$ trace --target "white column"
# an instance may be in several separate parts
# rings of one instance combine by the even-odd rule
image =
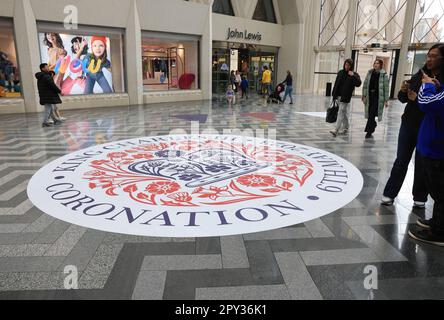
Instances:
[[[345,57],[346,59],[351,58],[352,54],[352,47],[354,44],[354,39],[356,27],[357,15],[358,0],[349,0],[349,11],[348,15],[346,40],[345,49]]]
[[[43,110],[39,103],[36,79],[35,80],[34,74],[39,71],[40,59],[36,20],[29,0],[14,0],[14,23],[16,48],[20,70],[22,89],[23,87],[23,96],[25,103],[25,107],[26,113],[38,112]]]
[[[143,104],[143,88],[142,65],[142,40],[140,20],[136,0],[131,0],[131,6],[125,32],[125,44],[126,78],[127,83],[126,85],[129,97],[130,105],[139,105]]]
[[[303,18],[303,23],[299,34],[300,36],[300,41],[301,51],[300,51],[298,67],[301,68],[302,76],[296,81],[298,93],[314,93],[314,76],[316,60],[316,56],[314,49],[318,42],[320,19],[320,11],[321,1],[309,1],[309,2],[304,9]]]
[[[404,24],[403,28],[404,32],[403,31],[400,53],[398,68],[397,77],[395,88],[395,93],[397,94],[401,87],[403,81],[405,77],[404,75],[406,72],[407,62],[408,48],[411,42],[411,40],[415,16],[416,8],[416,0],[407,0],[407,4]]]
[[[212,100],[212,38],[212,10],[213,0],[207,0],[208,8],[208,17],[207,24],[205,28],[205,32],[203,33],[200,45],[200,76],[199,74],[200,82],[200,88],[203,94],[203,98],[206,100]]]

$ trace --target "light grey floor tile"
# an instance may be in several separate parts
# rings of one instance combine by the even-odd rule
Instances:
[[[296,228],[287,228],[256,233],[251,234],[247,234],[243,236],[245,241],[264,240],[278,240],[295,239],[308,238],[312,238],[311,234],[306,228],[302,227],[298,227]]]
[[[194,242],[196,238],[171,238],[167,237],[163,238],[159,237],[150,237],[136,236],[120,234],[107,234],[103,242],[107,244],[111,244],[134,243],[157,243],[180,242]]]
[[[383,260],[377,256],[372,249],[360,248],[362,249],[343,249],[335,250],[313,251],[300,252],[302,258],[304,262],[307,266],[316,265],[334,265],[359,263],[378,262]]]
[[[6,234],[10,234],[22,232],[28,225],[29,224],[0,224],[0,234],[2,233]]]
[[[141,270],[146,271],[153,271],[176,270],[193,270],[216,269],[222,269],[221,255],[201,255],[199,256],[151,256],[145,257],[142,265]]]
[[[25,233],[38,232],[42,232],[52,224],[55,220],[55,218],[45,214],[43,214],[26,228],[21,232]]]
[[[133,300],[162,300],[163,296],[167,272],[163,271],[140,271],[135,288],[132,297]]]
[[[304,223],[305,226],[313,238],[330,237],[334,237],[334,235],[328,228],[321,219],[318,219],[310,221]]]
[[[313,281],[303,261],[298,253],[275,253],[276,259],[292,300],[321,300],[322,296]]]
[[[400,217],[394,216],[390,216],[384,215],[386,216],[368,216],[346,217],[342,218],[347,224],[351,226],[368,225],[377,225],[392,224],[396,224],[400,223],[403,224],[408,223],[412,223],[416,222],[416,218],[412,216],[408,217],[404,216]]]
[[[291,300],[291,297],[285,285],[270,285],[268,286],[254,286],[232,287],[210,288],[196,288],[196,300]]]
[[[30,209],[34,206],[30,200],[28,199],[27,199],[17,206],[12,208],[0,208],[0,216],[4,215],[17,216],[23,215]]]
[[[93,257],[96,253],[98,248],[102,242],[103,238],[105,237],[105,233],[96,230],[88,229],[84,234],[80,240],[76,243],[74,247],[66,258],[62,266],[63,267],[67,265],[74,265],[79,271],[83,271],[87,266],[90,262]]]
[[[65,233],[51,246],[45,254],[45,256],[67,256],[71,251],[86,231],[86,228],[74,225],[71,225]]]
[[[0,291],[7,291],[30,290],[59,290],[64,288],[63,286],[65,275],[61,272],[0,272]]]
[[[222,252],[222,260],[223,268],[249,268],[249,263],[244,242],[243,237],[239,235],[240,236],[221,237],[220,240]]]
[[[56,271],[65,258],[61,257],[10,257],[4,258],[0,258],[0,268],[1,272],[21,272]]]
[[[124,244],[119,244],[117,245],[100,245],[96,252],[90,261],[84,272],[85,273],[89,273],[96,274],[100,273],[105,274],[110,274],[120,252]]]
[[[364,243],[368,246],[384,261],[408,261],[408,259],[406,258],[395,248],[382,237],[373,229],[369,226],[364,225],[362,226],[351,226],[352,230],[358,234]]]
[[[27,187],[28,183],[28,181],[25,181],[17,185],[13,188],[7,191],[0,194],[0,201],[7,201],[19,194],[21,192],[25,191]]]
[[[21,245],[0,245],[0,257],[27,257],[36,256],[34,257],[42,256],[45,252],[51,245],[29,244],[23,244]]]
[[[109,274],[103,273],[97,273],[83,272],[79,279],[78,285],[78,289],[104,289],[105,286],[109,278]]]

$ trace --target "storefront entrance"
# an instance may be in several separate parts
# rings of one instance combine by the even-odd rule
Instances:
[[[273,71],[273,87],[276,83],[276,77],[278,52],[278,48],[272,47],[247,45],[245,44],[237,44],[222,42],[213,42],[213,49],[212,86],[213,94],[224,94],[230,81],[230,75],[231,71],[239,71],[241,75],[246,77],[249,81],[250,93],[256,92],[260,94],[261,88],[261,80],[264,65],[268,67]]]
[[[142,32],[142,71],[144,92],[178,90],[194,90],[199,88],[199,37],[189,35],[169,34],[164,33]]]

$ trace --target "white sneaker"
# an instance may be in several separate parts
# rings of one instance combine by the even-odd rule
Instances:
[[[54,124],[54,121],[51,119],[49,119],[46,123],[50,124]]]
[[[394,199],[384,196],[383,196],[381,200],[381,204],[386,206],[390,206],[393,205],[394,201]]]
[[[423,202],[414,201],[414,206],[415,208],[424,209],[426,204],[427,203]]]
[[[59,120],[63,122],[66,121],[66,118],[62,117],[60,117]]]

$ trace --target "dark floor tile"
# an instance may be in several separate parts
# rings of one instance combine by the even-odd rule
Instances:
[[[196,238],[195,244],[196,246],[196,254],[199,255],[222,254],[221,253],[220,237],[212,237],[210,238]]]

